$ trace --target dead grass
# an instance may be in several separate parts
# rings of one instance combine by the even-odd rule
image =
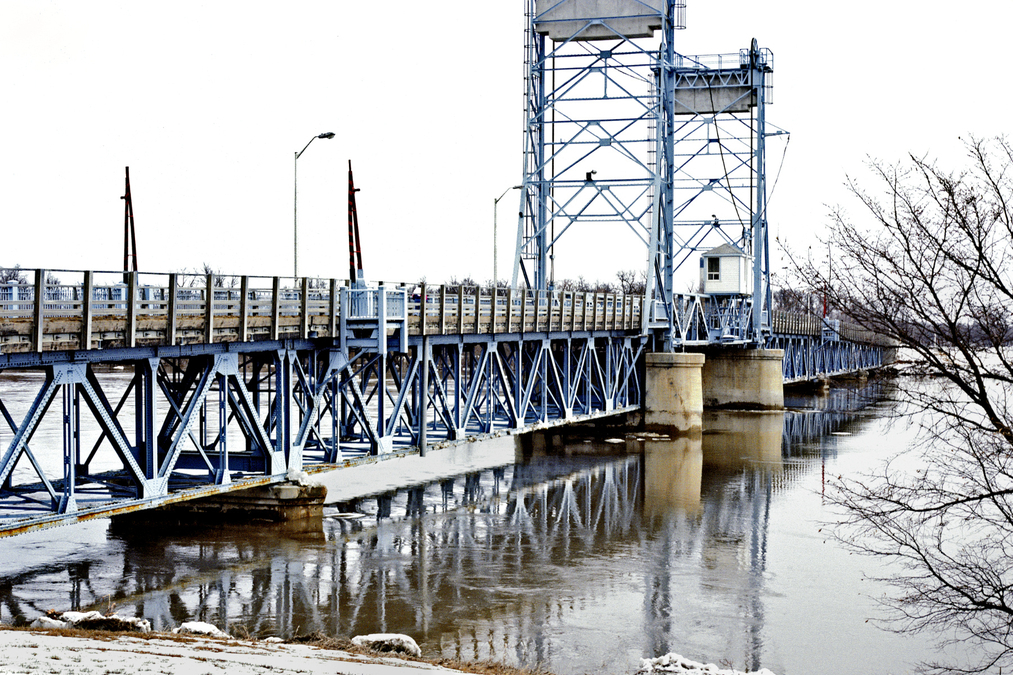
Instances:
[[[33,633],[44,633],[50,635],[88,639],[103,641],[113,641],[126,637],[142,640],[154,640],[169,641],[181,643],[193,643],[206,637],[186,634],[176,634],[169,632],[134,632],[97,630],[70,628],[35,628],[24,626],[18,626],[0,625],[0,630]]]
[[[322,649],[348,652],[352,654],[382,658],[395,658],[407,661],[427,663],[478,675],[553,675],[549,670],[520,668],[489,661],[460,661],[455,659],[415,657],[404,654],[372,650],[353,644],[350,639],[330,637],[317,632],[308,635],[296,637],[285,642],[291,644],[306,644]],[[76,629],[72,628],[52,628],[48,629],[0,625],[0,630],[17,631],[87,639],[101,641],[113,641],[126,637],[142,640],[152,640],[167,641],[184,644],[204,643],[209,639],[224,645],[264,646],[256,640],[237,638],[223,638],[152,631],[148,633]],[[204,644],[196,644],[193,649],[214,650]]]
[[[480,675],[553,675],[550,671],[539,669],[519,668],[491,661],[462,661],[454,659],[440,658],[413,657],[405,654],[379,651],[361,647],[352,643],[350,639],[329,637],[320,633],[313,633],[308,635],[294,638],[287,642],[294,643],[308,644],[323,649],[338,650],[360,655],[389,658],[393,657],[407,661],[421,662]]]

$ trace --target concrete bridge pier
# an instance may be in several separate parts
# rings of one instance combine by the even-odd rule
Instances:
[[[705,355],[697,353],[665,353],[656,352],[646,354],[646,382],[644,404],[644,425],[649,428],[662,428],[683,433],[702,430],[703,403],[702,372],[705,362]]]
[[[703,395],[703,405],[708,408],[725,408],[763,410],[781,410],[784,406],[782,360],[784,352],[780,349],[712,349],[705,352],[705,360],[702,371]]]
[[[320,531],[327,489],[322,485],[287,482],[250,488],[203,498],[172,503],[156,508],[115,515],[111,518],[116,526],[129,527],[158,526],[179,527],[266,524],[284,525],[285,531]]]
[[[783,351],[776,349],[717,349],[699,353],[647,353],[646,358],[646,393],[644,403],[644,423],[647,428],[664,428],[681,434],[702,429],[703,408],[718,408],[764,410],[782,410],[784,405],[782,363]]]

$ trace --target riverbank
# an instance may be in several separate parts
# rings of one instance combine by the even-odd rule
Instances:
[[[310,638],[306,643],[246,640],[165,633],[128,633],[90,630],[14,628],[0,625],[0,672],[10,675],[92,675],[99,672],[108,675],[164,675],[170,673],[198,673],[205,675],[399,675],[552,675],[547,671],[520,669],[495,663],[468,663],[376,654],[358,648],[349,641],[323,637]],[[638,675],[745,675],[738,672],[692,661],[674,653],[659,658],[643,660]],[[775,675],[765,668],[752,675]]]
[[[166,633],[120,633],[66,629],[48,630],[13,628],[0,625],[0,671],[9,675],[74,674],[96,673],[140,675],[174,673],[200,673],[204,675],[317,675],[411,675],[473,673],[496,675],[521,675],[534,673],[495,664],[467,664],[442,661],[434,662],[406,657],[384,656],[357,651],[349,642],[344,649],[330,647],[325,640],[314,643],[290,643],[216,638]]]

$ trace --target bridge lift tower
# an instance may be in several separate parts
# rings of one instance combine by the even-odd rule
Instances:
[[[773,54],[753,43],[734,55],[683,56],[674,50],[674,31],[685,27],[685,0],[527,0],[524,162],[513,283],[551,290],[557,245],[563,237],[581,237],[582,224],[615,224],[615,238],[630,230],[646,248],[648,309],[651,327],[661,349],[716,343],[762,346],[770,332],[771,299],[765,185],[766,105],[771,102]],[[703,255],[709,252],[741,261],[732,284],[703,284],[725,273],[719,260],[705,269]],[[698,277],[707,292],[690,292]]]

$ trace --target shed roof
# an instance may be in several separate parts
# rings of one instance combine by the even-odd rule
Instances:
[[[730,256],[743,257],[748,257],[748,255],[739,247],[733,244],[726,243],[704,252],[702,255],[712,257]]]

